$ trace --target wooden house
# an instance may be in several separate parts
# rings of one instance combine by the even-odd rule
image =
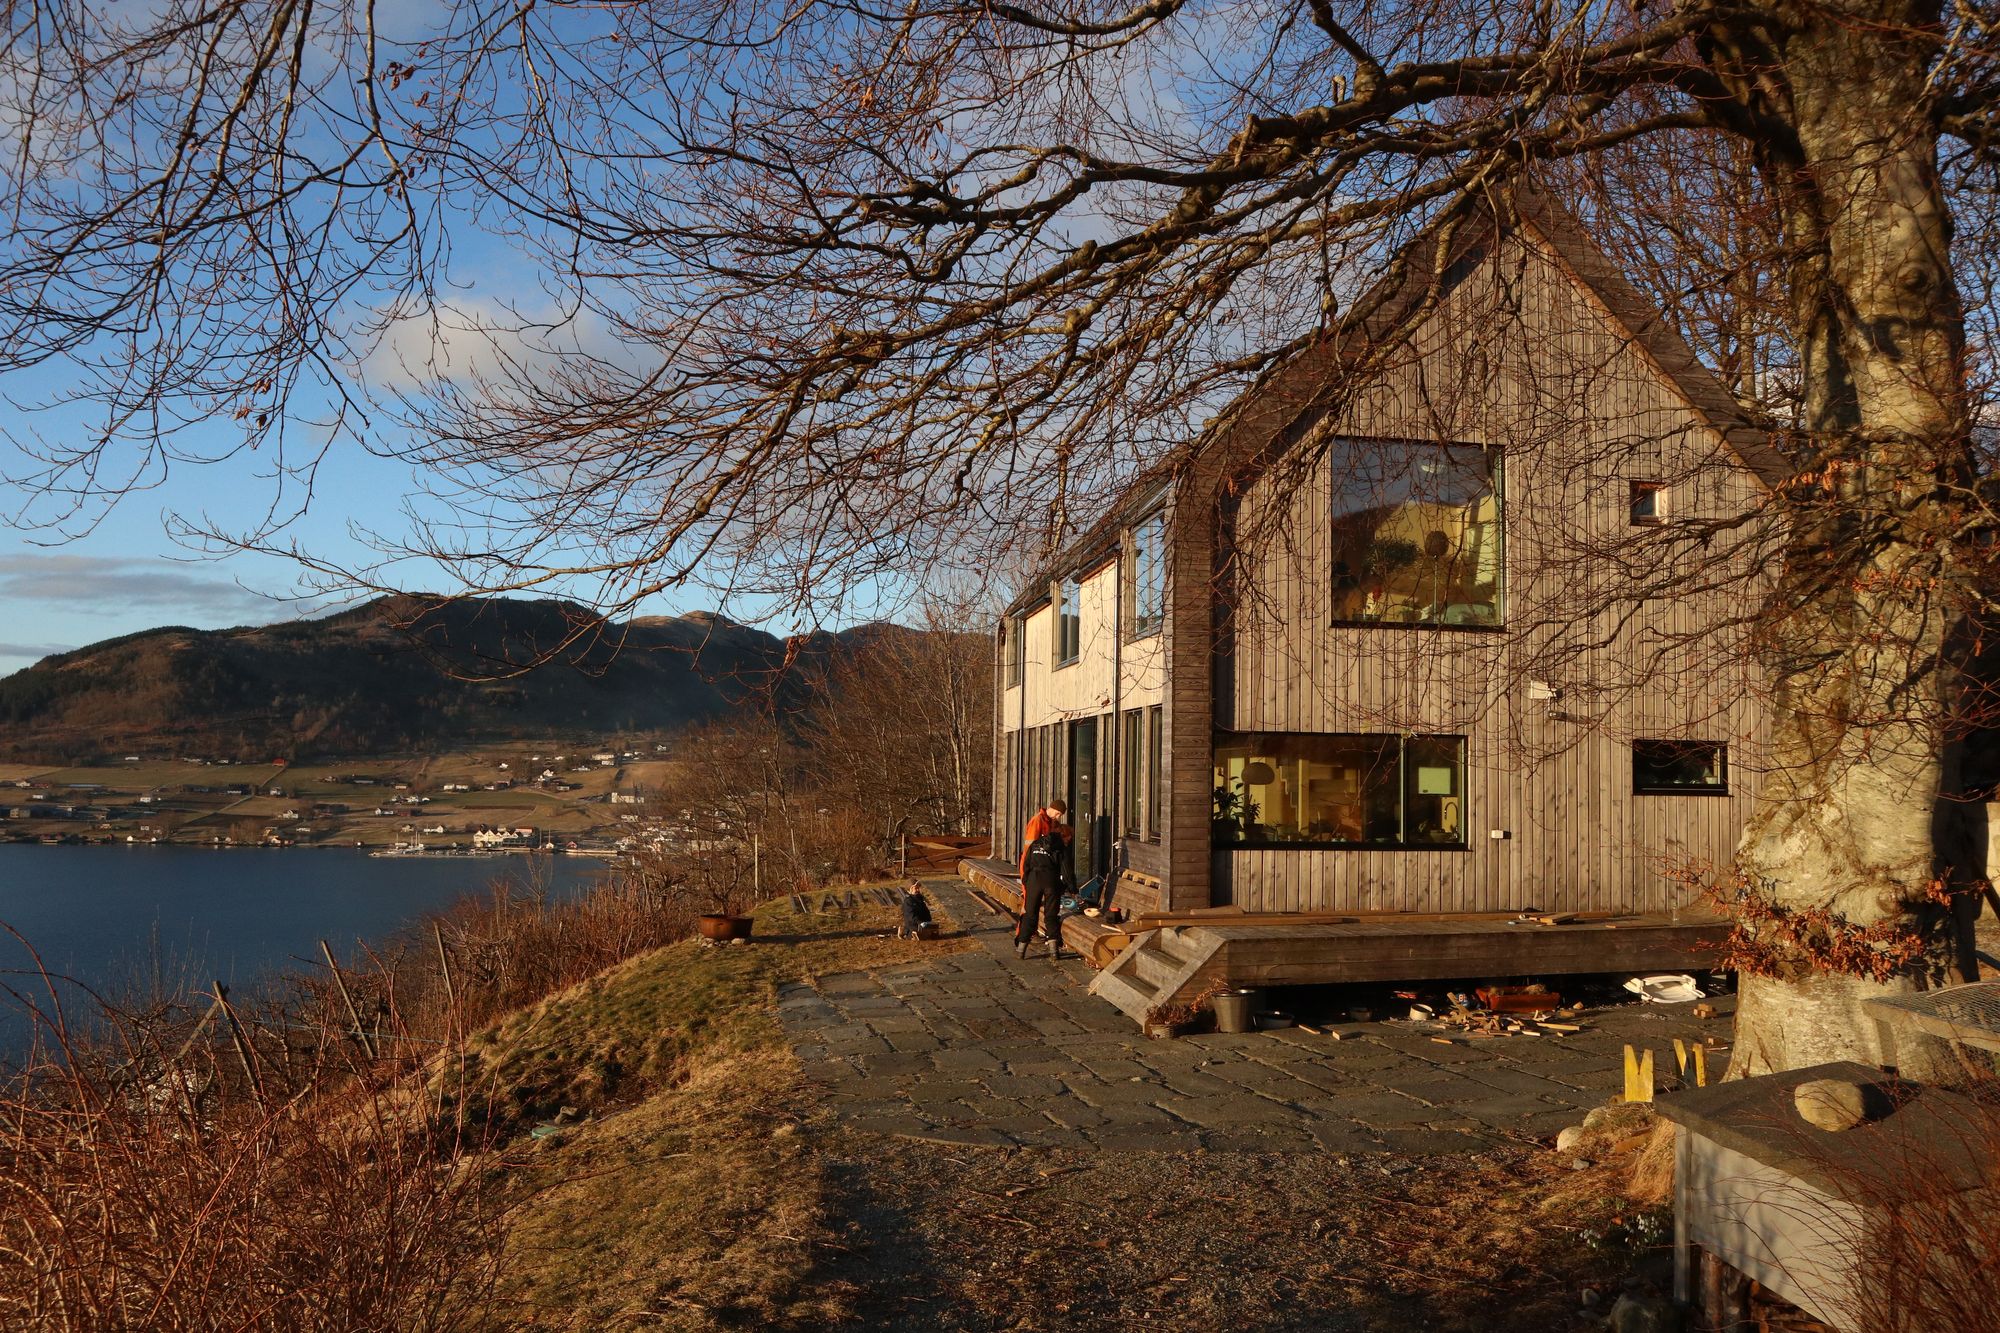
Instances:
[[[1689,965],[1716,930],[1692,883],[1730,859],[1756,795],[1765,723],[1745,641],[1774,552],[1766,508],[1780,462],[1679,337],[1557,207],[1525,195],[1444,237],[1428,234],[1376,284],[1342,334],[1296,355],[1247,392],[1185,453],[1143,479],[1008,606],[996,637],[995,859],[964,867],[988,892],[1007,894],[1023,822],[1052,796],[1072,806],[1079,876],[1106,873],[1131,924],[1097,986],[1130,1013],[1212,982],[1386,980]],[[1509,920],[1529,908],[1582,921],[1528,929]]]

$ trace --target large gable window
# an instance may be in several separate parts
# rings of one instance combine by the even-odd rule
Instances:
[[[1339,440],[1329,451],[1334,478],[1331,504],[1333,617],[1335,622],[1490,627],[1503,623],[1502,460],[1497,452],[1476,447],[1393,441]]]
[[[1465,743],[1456,736],[1342,735],[1294,733],[1220,735],[1215,746],[1212,827],[1214,845],[1252,847],[1464,848],[1465,844]]]

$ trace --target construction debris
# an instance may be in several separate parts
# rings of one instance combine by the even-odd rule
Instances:
[[[1461,1003],[1462,996],[1452,995],[1450,1011],[1432,1018],[1415,1020],[1415,1026],[1477,1040],[1509,1036],[1526,1037],[1562,1036],[1587,1031],[1585,1025],[1574,1022],[1554,1022],[1536,1018],[1533,1012],[1517,1012],[1471,1009]],[[1550,1002],[1542,1012],[1552,1011],[1559,1002],[1558,997],[1544,994],[1543,998]],[[1457,1044],[1446,1036],[1435,1036],[1430,1039],[1445,1044]]]

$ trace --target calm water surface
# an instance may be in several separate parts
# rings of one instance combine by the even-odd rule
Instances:
[[[339,954],[352,956],[358,940],[378,940],[506,874],[522,881],[535,875],[555,893],[568,895],[604,873],[605,862],[588,858],[372,858],[356,850],[316,849],[210,851],[196,848],[0,844],[0,923],[26,938],[50,969],[91,986],[120,988],[159,975],[167,982],[242,984],[265,972],[317,954],[317,940],[326,939]],[[10,991],[41,987],[24,944],[0,932],[0,986]],[[0,991],[0,1052],[18,1047],[25,1030],[17,1000]]]

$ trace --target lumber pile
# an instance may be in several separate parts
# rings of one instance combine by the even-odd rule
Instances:
[[[1582,1011],[1582,1004],[1573,1005],[1566,1011],[1559,1009],[1559,997],[1549,995],[1550,1003],[1546,1009],[1512,1010],[1501,1008],[1473,1008],[1464,1003],[1462,996],[1452,995],[1446,1012],[1427,1018],[1412,1010],[1417,1022],[1444,1035],[1433,1036],[1433,1040],[1454,1045],[1457,1039],[1479,1040],[1504,1037],[1561,1037],[1589,1030],[1579,1021],[1559,1020],[1551,1015],[1565,1012],[1573,1017]]]

